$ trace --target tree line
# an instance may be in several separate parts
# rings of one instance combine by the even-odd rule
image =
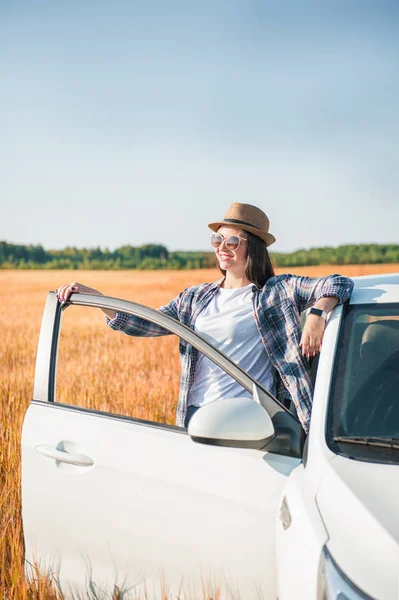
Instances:
[[[216,264],[213,252],[188,251],[169,251],[165,246],[158,244],[147,244],[138,247],[126,245],[111,251],[107,249],[67,247],[61,250],[46,250],[40,245],[18,245],[0,241],[0,269],[94,269],[101,270],[138,269],[142,270],[165,269],[192,269],[213,268]],[[270,253],[275,267],[284,267],[307,266],[325,264],[335,265],[356,264],[399,263],[399,245],[391,244],[361,244],[357,245],[343,245],[336,247],[326,247],[302,249],[289,253]]]

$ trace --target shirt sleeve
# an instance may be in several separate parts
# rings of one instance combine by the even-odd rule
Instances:
[[[105,316],[106,323],[111,329],[120,331],[128,335],[140,337],[155,337],[160,336],[171,335],[173,333],[156,324],[136,316],[121,312],[117,312],[116,317],[112,319],[107,316]],[[179,296],[171,300],[168,304],[157,309],[164,314],[178,320],[178,308],[180,299],[182,295],[181,293]]]
[[[336,274],[319,278],[314,278],[295,276],[292,277],[291,282],[293,289],[296,303],[300,312],[311,306],[321,298],[326,297],[336,297],[339,305],[348,300],[352,292],[354,284],[353,279]]]

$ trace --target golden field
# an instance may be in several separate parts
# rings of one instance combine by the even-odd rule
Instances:
[[[64,283],[78,281],[100,290],[105,294],[156,307],[166,303],[183,289],[194,284],[219,278],[218,270],[186,271],[77,271],[44,271],[0,270],[0,298],[1,302],[0,329],[0,600],[48,599],[59,598],[48,582],[42,581],[34,587],[23,582],[23,541],[21,515],[20,472],[20,441],[23,418],[32,396],[35,356],[43,308],[47,293]],[[172,337],[141,340],[115,333],[105,326],[99,310],[74,307],[65,311],[61,336],[56,400],[173,424],[179,383],[179,372],[177,340]],[[294,272],[302,275],[319,276],[337,272],[350,276],[399,271],[399,264],[386,265],[328,266],[297,268]]]

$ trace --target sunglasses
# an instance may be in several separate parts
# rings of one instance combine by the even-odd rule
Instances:
[[[214,248],[219,248],[224,241],[227,248],[232,251],[236,251],[239,247],[241,241],[247,241],[247,238],[243,238],[237,235],[232,235],[226,238],[222,234],[218,233],[213,233],[211,236],[211,243]]]

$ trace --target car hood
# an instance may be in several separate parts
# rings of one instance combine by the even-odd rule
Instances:
[[[329,536],[327,547],[338,565],[355,585],[374,598],[384,600],[398,600],[399,562],[399,466],[362,462],[336,455],[329,463],[316,498],[321,515]]]

